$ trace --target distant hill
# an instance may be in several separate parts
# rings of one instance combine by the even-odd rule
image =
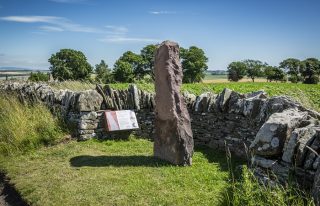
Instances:
[[[50,71],[47,69],[36,69],[26,68],[18,67],[14,67],[0,66],[0,71],[4,72],[5,71],[22,71],[27,72],[31,71],[29,72],[34,71]]]

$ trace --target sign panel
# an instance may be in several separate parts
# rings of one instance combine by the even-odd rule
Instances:
[[[106,111],[105,110],[104,115],[106,122],[106,129],[109,131],[130,130],[133,129],[137,129],[139,128],[135,113],[134,111],[128,110],[121,110],[117,111]]]

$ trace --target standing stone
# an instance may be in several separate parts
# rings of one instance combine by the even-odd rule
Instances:
[[[156,53],[155,60],[155,85],[156,95],[155,99],[156,103],[155,111],[156,115],[155,120],[155,130],[154,151],[154,155],[159,158],[166,160],[176,165],[191,165],[194,145],[189,114],[184,101],[183,97],[180,93],[180,89],[182,82],[183,75],[179,57],[179,47],[177,43],[165,41],[159,47]]]

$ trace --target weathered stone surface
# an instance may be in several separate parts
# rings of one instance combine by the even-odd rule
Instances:
[[[226,111],[228,108],[228,102],[230,98],[232,93],[233,93],[233,91],[227,88],[225,88],[218,96],[217,98],[216,105],[221,111]]]
[[[298,139],[297,150],[296,152],[295,163],[298,166],[303,166],[304,162],[309,151],[308,147],[310,147],[315,137],[316,133],[316,131],[314,127],[308,127],[304,128],[300,128],[297,130],[296,131]]]
[[[95,90],[89,90],[81,92],[80,92],[78,97],[77,98],[77,107],[78,111],[95,111],[100,110],[101,104],[103,100],[102,96]]]
[[[196,112],[209,112],[211,110],[212,106],[215,102],[216,95],[210,92],[206,92],[208,93],[204,93],[197,97],[195,101],[194,110]]]
[[[93,130],[97,128],[98,123],[93,121],[85,121],[83,120],[79,122],[79,129],[82,130]]]
[[[140,110],[139,99],[139,95],[137,86],[134,84],[132,85],[130,85],[129,90],[132,94],[133,101],[134,105],[134,109],[139,110]]]
[[[155,85],[156,95],[155,99],[156,103],[155,116],[156,114],[155,123],[154,156],[166,160],[177,165],[191,165],[194,145],[189,114],[182,96],[180,93],[180,89],[183,75],[179,57],[179,45],[173,42],[165,41],[159,47],[156,53],[155,60]]]
[[[254,166],[259,166],[263,168],[268,169],[272,168],[272,166],[273,166],[278,162],[275,160],[265,159],[265,158],[257,156],[253,156],[255,157],[252,157],[251,161]]]
[[[315,201],[315,204],[318,206],[320,205],[320,166],[317,170],[317,171],[314,178],[314,182],[312,190],[312,195]]]
[[[318,156],[314,162],[313,165],[313,169],[316,170],[319,168],[320,168],[320,156]]]
[[[273,156],[281,154],[285,143],[289,138],[292,132],[299,124],[299,123],[307,118],[307,112],[300,112],[295,109],[289,109],[279,113],[275,113],[269,117],[268,121],[261,127],[254,140],[250,146],[254,153],[255,154],[263,156]]]
[[[80,115],[80,119],[83,120],[96,120],[98,116],[97,112],[93,111],[91,112],[81,112]]]

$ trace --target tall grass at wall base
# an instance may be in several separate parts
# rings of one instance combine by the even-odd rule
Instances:
[[[59,124],[59,120],[53,116],[47,108],[43,105],[39,104],[31,106],[20,103],[17,98],[6,94],[0,94],[0,155],[6,156],[14,154],[18,152],[23,152],[37,148],[41,145],[51,145],[63,137],[64,133]]]
[[[316,206],[309,192],[306,192],[298,187],[298,185],[290,184],[286,186],[276,185],[267,185],[263,184],[254,176],[253,172],[245,166],[243,166],[241,174],[238,180],[231,178],[231,183],[227,189],[224,194],[224,201],[223,205],[234,206],[254,206],[259,205],[264,206],[281,206],[285,205],[300,206]]]

